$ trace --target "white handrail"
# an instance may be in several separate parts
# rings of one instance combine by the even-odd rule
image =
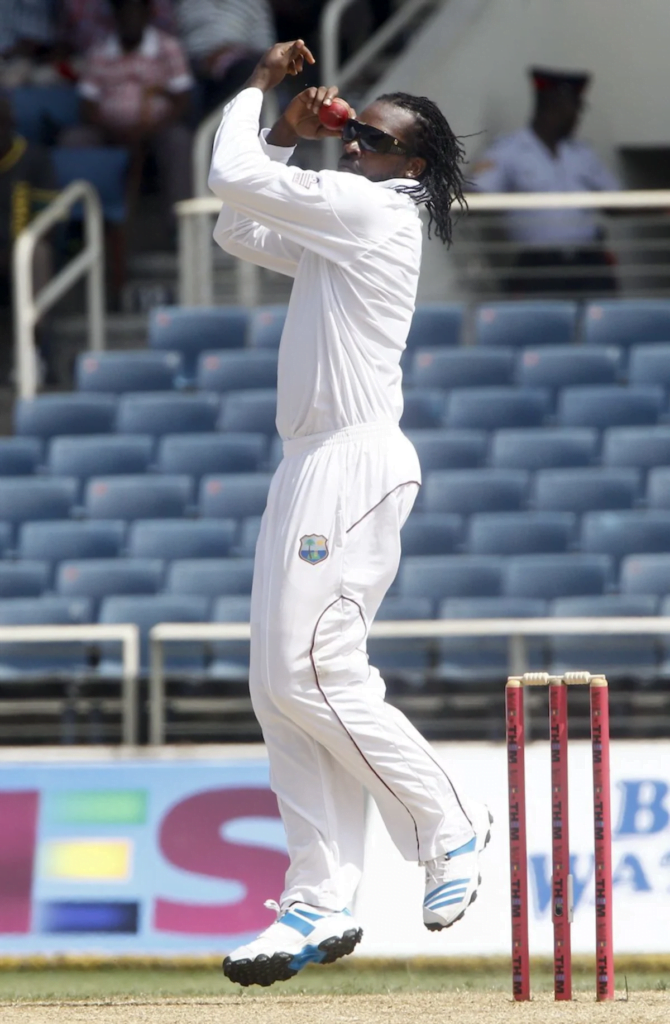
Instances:
[[[493,636],[509,638],[509,662],[510,674],[522,674],[525,670],[525,638],[531,636],[576,635],[661,635],[670,633],[670,617],[649,617],[576,618],[568,617],[501,619],[485,619],[380,621],[373,623],[370,633],[371,638],[422,639],[438,639],[448,637],[476,637]],[[239,623],[160,623],[149,631],[150,645],[149,741],[153,745],[162,745],[165,739],[165,698],[164,643],[181,641],[237,641],[250,639],[250,624]]]
[[[102,208],[97,192],[91,184],[83,180],[73,182],[30,222],[17,238],[13,251],[13,272],[15,331],[15,368],[17,392],[20,398],[32,398],[37,390],[37,359],[35,347],[35,327],[41,315],[54,305],[80,277],[87,275],[88,347],[93,350],[104,350],[105,277],[104,228]],[[36,245],[79,201],[84,203],[85,244],[81,253],[64,267],[42,290],[38,295],[34,295],[33,262]]]
[[[84,642],[95,642],[114,641],[122,643],[122,744],[127,745],[136,745],[138,738],[138,716],[137,712],[138,682],[140,662],[139,628],[134,624],[88,624],[86,625],[43,625],[21,626],[0,626],[0,643],[53,643],[79,641]],[[2,714],[2,705],[0,701],[0,714]]]
[[[568,209],[637,210],[670,209],[670,190],[631,190],[614,192],[529,193],[472,193],[467,196],[468,213],[481,213],[512,212],[521,210]],[[212,273],[211,217],[218,215],[222,202],[212,195],[179,202],[175,207],[180,227],[179,240],[180,301],[186,305],[212,305]],[[199,220],[206,221],[207,229],[199,238],[195,224]],[[238,264],[241,281],[245,268],[258,269],[241,259]],[[237,294],[243,298],[246,294],[240,286]],[[246,306],[256,304],[246,300],[239,303]]]

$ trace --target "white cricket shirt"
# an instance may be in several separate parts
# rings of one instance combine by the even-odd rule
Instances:
[[[414,310],[420,266],[422,235],[418,206],[411,197],[396,190],[408,180],[398,179],[375,183],[352,173],[327,170],[316,173],[285,165],[294,150],[268,146],[258,135],[263,93],[254,88],[244,90],[226,106],[214,146],[209,186],[225,202],[214,232],[215,241],[228,253],[295,278],[279,352],[277,428],[282,439],[308,436],[361,424],[388,422],[397,425],[403,411],[400,362]]]
[[[485,192],[537,192],[614,191],[620,188],[619,180],[604,164],[590,146],[570,138],[559,143],[555,155],[530,128],[524,128],[497,141],[474,168],[473,183],[475,190]],[[598,236],[598,222],[591,211],[583,209],[548,210],[509,213],[507,217],[509,234],[515,240],[529,245],[566,246],[572,247],[593,242]]]

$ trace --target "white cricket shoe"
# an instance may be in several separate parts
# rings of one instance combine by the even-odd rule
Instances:
[[[469,808],[469,813],[476,835],[466,844],[435,859],[425,863],[426,883],[423,907],[423,918],[425,927],[430,930],[440,930],[450,927],[464,916],[466,908],[477,899],[477,888],[481,881],[479,870],[479,856],[490,840],[493,818],[485,804],[479,804]]]
[[[277,981],[288,980],[309,963],[327,964],[351,953],[362,938],[362,929],[357,926],[348,911],[336,912],[321,911],[306,904],[294,903],[282,912],[275,903],[268,901],[267,905],[280,911],[277,920],[250,943],[235,950],[223,960],[223,972],[228,979],[245,987],[254,984],[266,987]]]

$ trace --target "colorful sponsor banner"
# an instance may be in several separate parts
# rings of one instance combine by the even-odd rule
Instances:
[[[67,759],[25,763],[0,762],[0,955],[83,953],[94,955],[223,954],[268,925],[274,917],[263,901],[280,896],[287,863],[284,836],[262,748],[220,748],[190,759],[181,753],[131,761],[124,758],[73,762]],[[373,805],[369,812],[365,874],[353,909],[365,932],[359,955],[381,956],[506,954],[510,947],[506,756],[503,745],[437,744],[436,753],[456,787],[488,803],[496,819],[491,844],[482,861],[483,882],[478,899],[458,925],[441,933],[427,933],[422,924],[423,871],[399,858]],[[670,952],[670,743],[612,743],[612,785],[615,949],[620,952]],[[548,742],[527,749],[527,798],[531,952],[549,956],[552,950],[550,765]],[[570,816],[575,905],[572,946],[577,953],[595,951],[592,789],[590,745],[581,741],[570,746]]]

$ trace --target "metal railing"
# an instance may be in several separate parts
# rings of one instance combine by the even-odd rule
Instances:
[[[508,675],[523,675],[528,665],[526,641],[528,637],[566,635],[655,635],[670,634],[670,616],[633,618],[561,618],[380,621],[373,623],[370,633],[372,639],[424,639],[498,637],[508,637]],[[237,641],[250,639],[249,623],[162,623],[150,629],[149,741],[153,746],[165,743],[165,713],[166,707],[164,653],[164,644],[191,641]]]
[[[95,188],[86,181],[75,181],[56,197],[19,235],[13,248],[13,273],[15,329],[15,369],[17,394],[22,398],[32,398],[38,389],[38,363],[35,342],[35,328],[41,316],[47,311],[83,276],[87,275],[88,348],[92,350],[102,350],[105,344],[104,325],[105,303],[105,272],[104,223],[101,203]],[[84,208],[84,248],[38,294],[34,294],[33,263],[36,245],[53,227],[64,219],[72,208],[81,202]]]
[[[503,238],[487,240],[482,229],[487,215],[495,217],[498,228],[502,225],[501,216],[532,211],[583,209],[597,211],[623,211],[628,216],[608,218],[608,222],[625,230],[628,236],[613,240],[610,246],[619,257],[618,274],[623,294],[645,295],[670,293],[670,189],[616,192],[532,193],[471,194],[467,197],[468,211],[456,215],[455,245],[452,251],[461,286],[460,298],[480,299],[508,294],[499,279],[509,273],[509,266],[521,245]],[[221,200],[210,196],[183,201],[176,206],[180,226],[179,247],[180,302],[185,305],[210,305],[214,304],[212,241],[213,220],[221,209]],[[258,269],[240,259],[239,270],[238,302],[243,305],[256,305],[257,291],[249,293],[242,284],[246,268]],[[653,224],[664,226],[668,234],[667,239],[651,239],[646,236]],[[644,253],[656,253],[657,257],[666,256],[665,260],[643,261]],[[207,224],[206,229],[194,227],[196,220]],[[504,257],[505,269],[494,265]],[[533,267],[533,278],[542,272]],[[649,217],[654,210],[658,216]]]
[[[344,64],[339,64],[340,32],[343,15],[357,0],[330,0],[323,12],[320,23],[321,80],[324,85],[336,84],[342,93],[369,67],[371,62],[383,52],[386,46],[424,10],[436,7],[442,0],[406,0]],[[325,139],[323,147],[324,167],[335,168],[340,145],[337,139]]]
[[[91,624],[87,625],[70,625],[0,626],[0,645],[5,644],[30,643],[28,644],[79,642],[85,643],[120,642],[122,646],[122,741],[124,745],[135,745],[138,740],[138,684],[140,660],[139,630],[136,624],[102,625]],[[0,699],[0,715],[2,715],[2,703]]]

